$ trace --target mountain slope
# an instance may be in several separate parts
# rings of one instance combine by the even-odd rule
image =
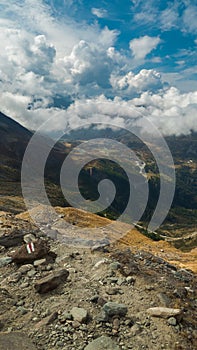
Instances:
[[[0,112],[0,210],[9,210],[13,212],[20,212],[26,209],[23,200],[21,190],[21,169],[23,157],[27,146],[33,134],[33,133],[9,117]],[[46,185],[49,196],[54,204],[59,205],[65,204],[62,199],[61,192],[54,182],[58,177],[58,172],[66,155],[66,148],[62,143],[57,143],[50,152],[47,163],[46,181]],[[42,145],[47,147],[50,139],[41,135]]]

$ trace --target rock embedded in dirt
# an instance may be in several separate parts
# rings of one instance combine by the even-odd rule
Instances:
[[[120,348],[110,337],[106,336],[102,336],[94,340],[86,346],[84,350],[116,350],[120,350]]]
[[[152,316],[164,318],[167,318],[180,315],[181,313],[181,309],[177,309],[161,307],[152,307],[154,308],[150,308],[146,311]]]
[[[27,245],[23,245],[19,248],[12,254],[11,253],[11,257],[16,264],[23,264],[30,263],[36,260],[38,260],[47,256],[48,256],[50,249],[46,241],[42,240],[38,240],[34,243],[33,244],[33,250],[30,248],[30,250],[28,248]],[[29,251],[31,250],[32,250],[31,252]]]
[[[40,321],[35,325],[35,329],[39,329],[38,330],[46,326],[51,324],[52,323],[56,320],[58,316],[58,312],[56,311],[54,312],[50,315],[46,317]]]
[[[60,284],[65,282],[67,279],[69,275],[69,271],[65,269],[61,269],[61,270],[53,272],[47,276],[37,281],[34,286],[35,289],[38,293],[43,294],[53,290],[53,289],[57,288]]]
[[[74,321],[78,321],[80,323],[86,322],[88,317],[88,311],[83,308],[73,307],[70,313],[72,316]]]
[[[109,317],[116,316],[125,316],[128,310],[127,306],[123,305],[125,304],[120,304],[113,302],[109,302],[105,304],[102,309],[105,314]]]

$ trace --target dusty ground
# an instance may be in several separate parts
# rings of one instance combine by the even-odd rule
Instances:
[[[0,234],[10,233],[17,229],[27,233],[32,232],[38,236],[43,235],[43,239],[49,240],[51,250],[57,254],[56,262],[48,264],[41,268],[31,264],[25,273],[20,274],[20,267],[13,263],[0,268],[0,324],[1,332],[23,331],[27,336],[31,337],[37,350],[82,350],[92,340],[104,334],[112,337],[122,350],[130,349],[139,350],[143,349],[158,350],[162,349],[171,350],[194,350],[197,338],[196,329],[197,325],[196,310],[196,275],[185,268],[196,269],[195,260],[195,250],[191,255],[182,253],[178,251],[165,242],[153,242],[142,235],[136,230],[112,245],[105,251],[93,251],[89,248],[77,248],[46,237],[30,222],[22,220],[22,217],[27,220],[27,214],[21,214],[20,219],[6,213],[0,213]],[[61,285],[55,290],[43,295],[36,293],[34,286],[36,280],[59,268],[66,268],[70,274],[66,283]],[[104,322],[99,321],[98,317],[101,313],[103,301],[112,301],[125,304],[128,308],[128,314],[124,317],[118,317],[118,329],[114,327],[114,319]],[[182,313],[180,318],[175,319],[175,324],[171,325],[169,319],[150,317],[147,312],[148,308],[159,306],[180,308]],[[79,324],[63,317],[75,306],[81,307],[88,311],[89,317],[85,323]],[[85,222],[91,225],[96,224],[97,217],[89,215],[85,220],[84,212],[77,212],[77,219],[82,229]],[[63,209],[59,211],[72,221],[76,219],[72,210]],[[17,248],[1,248],[0,258],[4,257]],[[46,326],[46,318],[57,311],[59,316]],[[178,269],[171,264],[173,261],[185,269]],[[118,263],[121,265],[117,268],[113,265]],[[130,246],[131,250],[123,251]],[[101,224],[101,217],[97,220]],[[98,297],[100,301],[96,301]]]

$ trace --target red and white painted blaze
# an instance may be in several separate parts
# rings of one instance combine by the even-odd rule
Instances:
[[[34,252],[35,250],[34,244],[32,241],[30,244],[29,242],[26,246],[28,254],[30,254]]]

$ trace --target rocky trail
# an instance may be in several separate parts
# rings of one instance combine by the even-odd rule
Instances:
[[[136,249],[115,243],[85,248],[76,248],[47,236],[36,228],[31,221],[20,219],[11,214],[1,212],[0,217],[0,350],[96,350],[123,350],[130,349],[137,350],[141,349],[160,350],[195,350],[197,342],[197,305],[196,274],[187,268],[180,268],[161,257],[143,249]]]

